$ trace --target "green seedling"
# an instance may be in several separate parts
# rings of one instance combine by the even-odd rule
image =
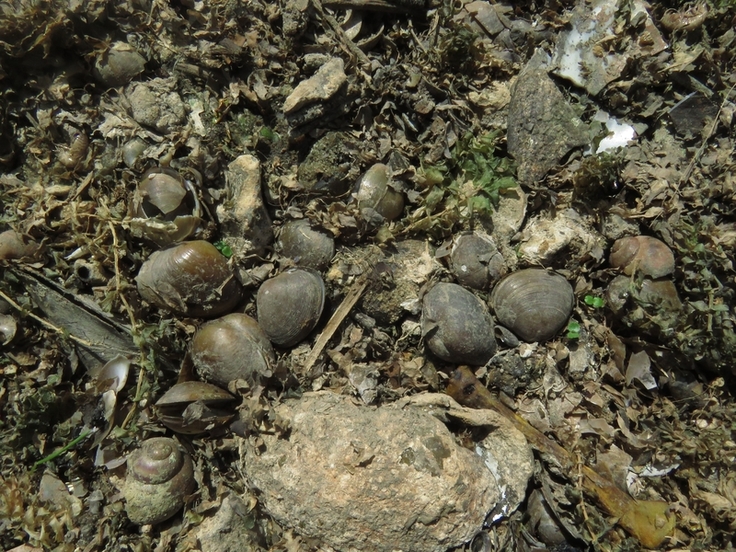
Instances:
[[[231,248],[226,242],[222,241],[218,241],[213,244],[218,251],[220,251],[224,256],[228,258],[232,257],[233,253]]]
[[[57,458],[77,445],[93,433],[93,430],[87,430],[61,448],[56,450],[33,464],[31,471],[35,471],[38,467],[47,463]]]
[[[573,340],[579,339],[580,335],[581,326],[577,321],[571,320],[567,327],[567,338]]]
[[[605,300],[601,297],[590,295],[586,295],[584,298],[584,302],[588,305],[596,309],[604,308],[605,304]]]

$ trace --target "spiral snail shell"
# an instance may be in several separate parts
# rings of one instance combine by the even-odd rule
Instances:
[[[158,437],[145,440],[139,448],[128,456],[128,469],[122,491],[126,501],[126,512],[130,520],[138,525],[159,523],[173,516],[184,504],[186,497],[194,491],[195,485],[192,459],[181,448],[177,442],[170,438]]]

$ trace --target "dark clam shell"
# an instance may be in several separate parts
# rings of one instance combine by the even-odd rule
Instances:
[[[312,228],[308,220],[300,219],[287,222],[281,229],[278,243],[282,253],[294,260],[301,266],[321,271],[327,267],[335,253],[334,239],[330,235]]]
[[[191,342],[191,357],[198,375],[203,379],[226,388],[230,382],[237,379],[246,380],[252,385],[259,383],[261,379],[271,376],[271,367],[275,360],[271,343],[266,335],[254,319],[243,313],[232,313],[204,324],[194,336]]]
[[[495,281],[506,272],[504,260],[494,243],[488,238],[477,234],[463,234],[456,238],[451,253],[451,269],[460,284],[474,289],[483,290],[488,288],[491,283]]]
[[[357,185],[356,196],[360,210],[368,209],[374,211],[386,220],[394,220],[402,214],[404,206],[403,194],[392,187],[389,168],[385,164],[378,163],[371,166],[360,179]]]
[[[496,349],[493,322],[485,304],[474,295],[457,284],[447,283],[438,283],[424,296],[421,323],[426,345],[435,355],[445,361],[460,364],[483,365],[492,357]]]
[[[574,305],[574,295],[572,287],[566,279],[560,275],[541,269],[531,268],[518,271],[508,275],[497,284],[491,293],[491,304],[498,322],[509,329],[521,339],[528,342],[539,342],[549,340],[567,324]]]
[[[325,297],[325,288],[321,276],[316,271],[308,269],[291,269],[261,284],[256,299],[258,323],[269,338],[274,344],[284,347],[293,346],[306,337],[316,326],[323,312]]]

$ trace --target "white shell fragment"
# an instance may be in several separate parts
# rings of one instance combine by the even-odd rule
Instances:
[[[280,523],[293,528],[302,535],[319,539],[320,544],[339,550],[386,552],[401,550],[405,552],[441,552],[469,541],[482,526],[487,516],[501,498],[497,481],[482,459],[471,451],[460,446],[444,424],[424,409],[398,404],[375,408],[356,405],[351,398],[327,392],[304,394],[300,400],[288,400],[274,409],[272,419],[281,421],[284,433],[261,433],[261,447],[244,440],[241,452],[242,469],[249,484],[260,491],[259,499],[270,514]]]
[[[585,89],[592,95],[596,95],[610,83],[621,77],[633,60],[644,57],[653,57],[667,47],[646,9],[647,3],[641,0],[635,0],[631,6],[631,19],[639,24],[649,38],[648,42],[631,40],[625,41],[621,48],[600,47],[616,35],[616,17],[621,11],[624,0],[596,0],[592,2],[578,2],[570,21],[571,29],[560,34],[556,45],[555,74],[570,81],[574,84]]]

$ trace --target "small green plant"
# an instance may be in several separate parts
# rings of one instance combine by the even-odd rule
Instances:
[[[232,257],[233,253],[231,247],[225,242],[221,240],[216,242],[213,244],[224,256],[228,258]]]
[[[605,300],[601,297],[596,296],[592,295],[586,295],[584,298],[584,302],[595,309],[602,309],[605,305]]]
[[[476,216],[488,216],[499,203],[502,191],[518,186],[515,176],[516,168],[513,160],[498,154],[498,144],[502,135],[500,131],[486,133],[479,137],[470,132],[466,133],[453,147],[451,159],[446,163],[422,168],[425,190],[420,208],[414,211],[408,230],[433,231],[440,235],[445,235],[453,230],[454,225],[462,221],[472,220]]]
[[[567,333],[566,335],[568,339],[575,340],[579,339],[580,335],[581,326],[578,322],[574,320],[570,320],[567,327]]]

